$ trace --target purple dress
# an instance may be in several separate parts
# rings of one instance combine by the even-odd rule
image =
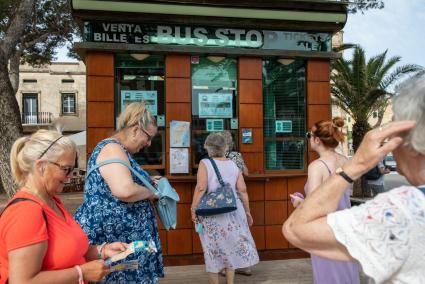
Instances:
[[[356,262],[348,261],[342,261],[332,260],[313,255],[311,255],[311,259],[312,263],[314,283],[317,284],[360,284],[359,273],[359,266]],[[338,204],[337,211],[346,209],[347,208],[351,208],[349,188],[348,187]],[[325,165],[329,173],[329,176],[333,175],[328,166],[323,160],[319,160]],[[306,195],[308,191],[307,183],[304,188]]]
[[[245,212],[241,200],[236,198],[237,210],[232,212],[205,217],[198,217],[204,228],[203,233],[199,235],[203,250],[206,268],[207,272],[217,273],[224,268],[229,268],[233,270],[253,266],[259,262],[259,258],[254,241],[250,232]],[[214,159],[220,172],[224,181],[230,184],[235,195],[237,196],[235,185],[240,172],[236,164],[231,160],[225,160],[223,161]],[[200,162],[206,165],[208,176],[208,191],[214,191],[219,185],[214,169],[208,159],[204,159]]]

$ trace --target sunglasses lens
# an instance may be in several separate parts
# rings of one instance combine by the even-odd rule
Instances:
[[[309,132],[306,133],[306,138],[310,139],[311,137],[311,133]]]

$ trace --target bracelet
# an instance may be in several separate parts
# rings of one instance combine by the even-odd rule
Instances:
[[[98,258],[98,259],[102,260],[104,259],[103,254],[104,247],[106,246],[106,242],[102,243],[102,244],[97,246]]]
[[[78,265],[76,265],[74,266],[78,273],[78,283],[80,284],[84,284],[83,273],[81,267]]]

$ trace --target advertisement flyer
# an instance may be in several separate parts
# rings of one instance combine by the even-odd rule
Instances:
[[[152,115],[156,116],[158,111],[157,100],[157,91],[132,90],[122,90],[121,93],[121,112],[124,110],[127,105],[133,102],[141,102],[141,101],[145,102],[147,108],[151,113]]]
[[[189,155],[188,148],[170,148],[170,172],[171,174],[178,173],[189,173]]]
[[[199,118],[233,118],[232,97],[232,93],[199,93]]]

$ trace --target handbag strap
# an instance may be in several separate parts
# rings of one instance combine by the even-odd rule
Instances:
[[[210,161],[213,167],[219,182],[222,187],[226,186],[225,185],[221,175],[215,162],[211,157],[208,157],[208,158]]]
[[[109,159],[111,160],[107,160],[100,162],[91,168],[90,168],[88,172],[87,171],[86,179],[88,179],[89,175],[95,170],[105,165],[114,163],[118,163],[123,165],[127,167],[139,180],[143,182],[146,188],[156,195],[159,195],[159,191],[141,174],[139,173],[126,162],[122,160],[118,159]]]

